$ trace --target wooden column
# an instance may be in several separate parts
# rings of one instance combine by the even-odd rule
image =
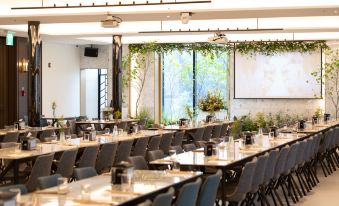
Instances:
[[[122,50],[121,35],[115,35],[113,36],[112,49],[113,49],[112,54],[112,82],[112,90],[113,88],[112,95],[112,105],[114,109],[114,111],[122,111]]]
[[[28,21],[28,56],[29,60],[28,79],[29,89],[28,96],[29,126],[40,126],[41,104],[41,64],[42,46],[39,32],[40,22],[34,21]]]

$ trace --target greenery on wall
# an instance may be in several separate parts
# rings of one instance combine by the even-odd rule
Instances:
[[[236,51],[242,54],[248,54],[252,55],[256,53],[267,55],[273,55],[277,53],[286,52],[311,52],[320,49],[325,49],[325,50],[329,48],[325,41],[319,40],[321,41],[264,41],[256,42],[258,41],[221,44],[207,43],[192,43],[188,44],[182,43],[162,43],[150,42],[142,44],[129,44],[129,50],[132,55],[137,53],[141,54],[145,54],[149,52],[164,53],[176,51],[182,52],[184,51],[189,52],[194,50],[201,53],[205,55],[210,54],[217,55],[217,57],[220,53],[227,52]]]

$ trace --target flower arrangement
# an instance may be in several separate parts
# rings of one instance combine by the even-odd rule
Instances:
[[[184,107],[186,115],[188,116],[191,121],[192,121],[193,117],[193,110],[187,105],[185,105],[185,109]]]
[[[211,93],[213,92],[208,92],[208,94],[204,97],[199,100],[199,104],[198,105],[199,109],[206,112],[210,112],[212,113],[216,111],[220,111],[222,109],[226,109],[226,107],[224,103],[224,100],[219,92]]]

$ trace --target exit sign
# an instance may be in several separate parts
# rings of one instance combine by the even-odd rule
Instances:
[[[6,45],[11,46],[15,45],[14,44],[14,32],[12,32],[8,31],[6,35]]]

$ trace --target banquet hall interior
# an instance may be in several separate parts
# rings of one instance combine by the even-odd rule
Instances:
[[[89,205],[204,206],[249,205],[278,206],[336,206],[339,187],[339,41],[339,0],[291,1],[253,0],[51,0],[0,0],[0,205]]]

